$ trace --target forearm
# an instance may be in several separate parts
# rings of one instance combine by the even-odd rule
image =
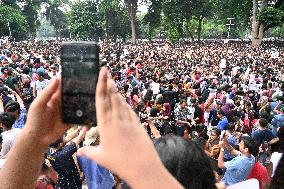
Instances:
[[[176,123],[179,124],[187,124],[188,122],[180,120],[177,120]]]
[[[9,156],[6,161],[3,168],[0,172],[0,177],[1,189],[27,188],[34,188],[35,181],[38,176],[41,166],[44,160],[44,152],[47,147],[48,146],[35,141],[37,140],[27,133],[24,129],[14,144],[12,148],[9,153]]]
[[[232,155],[236,156],[237,154],[237,150],[234,149],[229,143],[225,143],[225,147]]]
[[[21,106],[22,108],[24,105],[22,98],[17,94],[19,93],[15,93],[15,94],[17,101]]]
[[[270,145],[275,143],[279,141],[279,138],[277,137],[275,138],[274,138],[270,141],[268,142]]]
[[[64,137],[63,141],[65,142],[63,143],[67,143],[74,139],[74,138],[78,136],[79,130],[78,128],[68,134],[66,135],[68,136]]]
[[[221,168],[221,169],[225,167],[224,156],[224,151],[221,150],[218,158],[218,167]]]
[[[1,97],[0,104],[0,112],[4,112],[4,107],[3,102]]]

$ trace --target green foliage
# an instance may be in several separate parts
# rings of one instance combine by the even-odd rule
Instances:
[[[124,39],[126,38],[126,37],[129,33],[129,22],[127,12],[124,8],[122,8],[117,0],[101,0],[98,5],[100,17],[105,18],[103,19],[103,23],[106,29],[106,35],[108,38],[111,37],[115,39],[115,41],[118,36]]]
[[[213,15],[212,19],[216,21],[214,22],[220,23],[223,25],[228,24],[228,22],[227,18],[236,18],[231,22],[236,26],[232,28],[234,32],[238,32],[234,35],[236,35],[236,37],[240,37],[243,33],[247,32],[247,29],[250,25],[250,21],[252,14],[252,6],[253,1],[251,0],[226,0],[225,2],[220,0],[211,0],[212,2]]]
[[[66,0],[49,0],[47,3],[48,5],[46,9],[45,14],[46,19],[50,21],[50,24],[54,27],[56,36],[57,38],[60,34],[60,33],[64,31],[64,30],[68,30],[68,25],[67,18],[63,11],[62,12],[61,7],[64,3],[68,3],[67,2]]]
[[[202,36],[202,38],[207,38],[211,39],[216,38],[222,38],[223,35],[226,30],[226,26],[223,24],[218,24],[213,21],[215,20],[206,20],[203,24],[203,29],[201,34]]]
[[[21,12],[21,11],[15,8],[8,6],[4,5],[0,5],[0,36],[8,36],[9,34],[8,21],[10,26],[11,31],[11,35],[18,40],[23,39],[26,37],[26,33],[25,18]]]
[[[35,36],[36,32],[36,28],[40,25],[40,22],[38,20],[38,12],[40,9],[41,4],[46,2],[46,0],[26,0],[22,12],[23,14],[26,18],[26,20],[28,31],[31,36]]]
[[[271,33],[272,33],[273,36],[277,37],[284,38],[284,24],[281,25],[283,26],[279,26],[273,29]]]
[[[151,4],[148,9],[148,13],[144,16],[143,21],[144,24],[149,24],[149,29],[147,34],[148,38],[148,39],[152,39],[154,37],[156,29],[157,28],[161,25],[161,17],[162,5],[162,1],[156,0],[151,0]]]
[[[168,36],[171,41],[175,41],[182,37],[183,35],[183,27],[184,21],[189,15],[190,10],[190,6],[184,6],[189,3],[190,3],[190,1],[182,0],[164,0],[162,3],[162,10],[164,14],[164,18],[165,17],[163,21],[164,27],[166,30],[168,34]]]
[[[258,19],[260,22],[272,27],[277,26],[278,26],[284,22],[284,12],[278,9],[272,8],[267,8],[263,10],[259,13]]]
[[[17,0],[1,0],[2,4],[5,5],[9,6],[16,9],[19,9],[19,6],[17,4]]]
[[[100,15],[98,11],[98,3],[90,0],[86,1],[76,2],[76,3],[72,5],[70,13],[68,14],[69,18],[68,17],[71,28],[72,34],[76,39],[86,40],[91,39],[96,39],[96,40],[100,37],[102,37],[104,32],[103,27],[103,20],[104,20]]]

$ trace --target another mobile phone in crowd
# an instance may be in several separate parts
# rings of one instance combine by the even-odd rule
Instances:
[[[62,78],[62,118],[64,123],[69,124],[79,124],[91,126],[96,126],[96,112],[95,101],[96,88],[99,72],[99,46],[94,42],[63,42],[61,45]]]

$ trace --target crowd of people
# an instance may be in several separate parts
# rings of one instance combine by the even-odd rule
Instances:
[[[284,184],[282,180],[284,137],[284,45],[282,41],[264,42],[258,47],[252,47],[250,43],[245,41],[235,41],[185,42],[174,44],[164,41],[145,42],[141,41],[136,44],[104,42],[100,43],[100,64],[107,69],[112,80],[107,85],[113,86],[116,95],[119,94],[119,100],[127,103],[128,107],[114,109],[122,123],[135,115],[126,113],[130,107],[140,122],[129,121],[146,132],[152,143],[145,142],[140,144],[153,145],[167,171],[185,188],[213,188],[232,187],[255,178],[258,182],[258,188],[281,188]],[[23,134],[30,120],[39,119],[37,123],[44,125],[48,122],[57,122],[49,119],[49,112],[33,113],[40,98],[54,98],[47,97],[49,83],[59,78],[61,73],[60,41],[38,41],[36,42],[9,42],[1,44],[0,64],[1,69],[0,78],[1,139],[0,168],[8,167],[7,162],[16,151],[16,143]],[[98,116],[98,127],[87,129],[81,126],[70,127],[62,136],[48,140],[48,147],[45,151],[45,159],[37,179],[35,188],[114,188],[138,188],[130,174],[137,175],[134,170],[125,171],[119,166],[111,166],[91,155],[85,150],[106,145],[106,132],[110,132],[114,135],[108,134],[109,143],[118,143],[115,150],[125,152],[131,150],[144,157],[147,150],[152,154],[151,150],[142,148],[135,140],[139,138],[136,132],[122,126],[118,132],[116,128],[109,130],[100,125],[106,124],[99,120],[108,115]],[[169,186],[180,186],[169,178]],[[124,136],[124,140],[115,141],[116,135]],[[148,174],[157,179],[160,177],[148,172]],[[60,111],[54,110],[56,114],[61,117]],[[78,147],[83,147],[82,152],[78,153]],[[114,155],[113,159],[123,159]],[[105,100],[97,103],[109,103]],[[127,164],[132,162],[125,161],[120,161]],[[108,104],[114,107],[119,104]]]

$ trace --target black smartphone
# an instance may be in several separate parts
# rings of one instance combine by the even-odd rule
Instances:
[[[61,97],[62,103],[62,118],[64,123],[69,124],[79,124],[91,126],[96,126],[96,113],[95,100],[96,88],[99,72],[99,46],[94,42],[63,42],[61,45],[61,53],[62,75],[62,93]]]

